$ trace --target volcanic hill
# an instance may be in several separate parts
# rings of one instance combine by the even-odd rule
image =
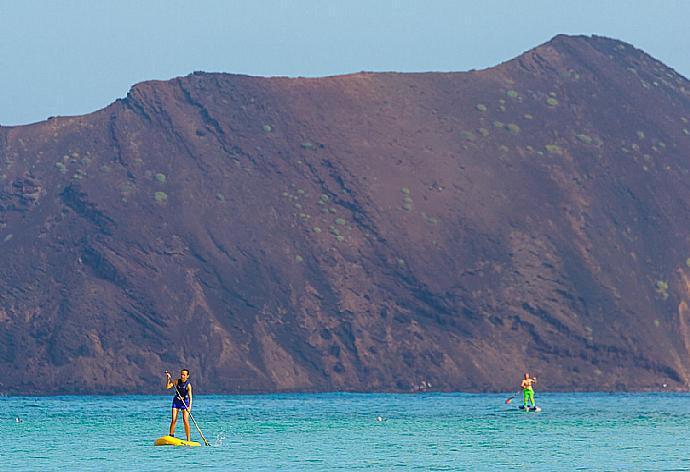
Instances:
[[[327,78],[265,78],[205,73],[135,85],[125,98],[86,116],[53,118],[27,126],[0,129],[0,393],[24,394],[160,392],[163,369],[191,368],[196,392],[493,390],[514,388],[525,369],[537,376],[543,389],[687,389],[690,380],[690,82],[632,45],[601,37],[559,36],[515,59],[486,70],[454,73],[363,73]]]

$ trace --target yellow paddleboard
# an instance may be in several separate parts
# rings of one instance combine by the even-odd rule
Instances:
[[[170,436],[163,436],[163,437],[156,439],[154,443],[155,446],[200,446],[200,442],[188,441],[183,440]]]

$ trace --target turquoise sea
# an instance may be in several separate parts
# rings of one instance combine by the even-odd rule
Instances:
[[[350,470],[690,470],[690,395],[674,393],[638,394],[537,393],[537,401],[544,411],[529,414],[503,402],[508,394],[308,394],[233,396],[195,396],[193,413],[211,447],[153,447],[153,440],[168,433],[170,397],[158,396],[101,397],[97,396],[34,397],[0,397],[0,470],[122,470],[248,470],[255,471],[298,470],[319,471]],[[175,436],[184,437],[181,420]],[[192,424],[192,440],[200,440]]]

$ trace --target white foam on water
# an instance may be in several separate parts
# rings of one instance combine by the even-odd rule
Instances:
[[[216,437],[213,443],[214,448],[215,447],[221,447],[223,444],[226,438],[224,432],[220,432],[216,434]]]

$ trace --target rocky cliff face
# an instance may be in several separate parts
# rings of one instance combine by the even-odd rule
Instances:
[[[538,376],[544,389],[629,389],[688,388],[690,381],[690,82],[634,47],[605,37],[560,37],[497,67],[476,72],[407,74],[367,73],[316,79],[264,78],[198,73],[171,81],[138,83],[124,99],[88,116],[53,118],[35,125],[0,129],[0,391],[7,393],[115,393],[159,391],[163,369],[190,368],[198,392],[362,390],[394,391],[511,389],[526,369]]]

